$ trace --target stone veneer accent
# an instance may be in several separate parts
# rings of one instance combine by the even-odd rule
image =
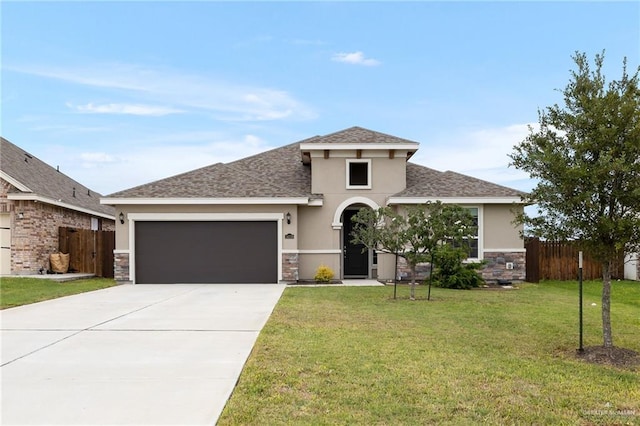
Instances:
[[[0,179],[0,212],[11,213],[11,273],[17,275],[38,274],[40,269],[49,270],[49,254],[58,252],[59,244],[59,227],[70,227],[84,229],[91,229],[91,215],[41,202],[22,200],[7,200],[7,194],[13,187],[5,181]],[[115,222],[106,219],[100,218],[103,230],[115,230]],[[18,216],[22,212],[22,219]]]
[[[299,273],[298,275],[299,267],[299,257],[297,253],[282,253],[282,281],[289,282],[296,282],[299,278]]]
[[[484,280],[488,282],[497,282],[498,280],[519,281],[524,281],[526,278],[526,252],[498,252],[484,251],[485,267],[480,271]],[[398,257],[398,275],[402,281],[411,281],[411,271],[404,258]],[[421,282],[429,277],[430,267],[429,263],[422,263],[417,265],[416,270],[416,281]],[[513,269],[506,269],[506,263],[513,262]]]
[[[120,282],[131,282],[130,271],[130,253],[119,253],[115,252],[114,255],[114,277],[115,281]]]
[[[500,280],[517,281],[524,281],[526,278],[526,252],[496,252],[484,251],[484,258],[487,263],[485,267],[481,272],[484,279],[489,282]],[[513,263],[513,269],[506,269],[506,263]]]

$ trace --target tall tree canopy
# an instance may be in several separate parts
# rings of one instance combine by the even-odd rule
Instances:
[[[527,172],[539,182],[524,200],[538,206],[538,215],[534,217],[523,214],[517,220],[527,225],[533,235],[550,239],[572,239],[580,241],[583,248],[602,263],[603,279],[602,305],[603,337],[605,347],[613,347],[610,312],[611,264],[623,253],[637,252],[640,248],[640,94],[638,78],[640,66],[632,76],[628,76],[626,57],[623,63],[621,79],[607,82],[602,72],[604,53],[595,56],[593,70],[585,53],[577,53],[572,57],[577,68],[571,72],[571,79],[563,92],[564,106],[554,105],[539,112],[539,130],[530,129],[529,137],[515,147],[511,156],[513,166]]]

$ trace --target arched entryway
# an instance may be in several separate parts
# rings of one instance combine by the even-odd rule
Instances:
[[[361,208],[374,209],[380,208],[376,203],[369,199],[364,197],[354,197],[346,200],[337,208],[334,220],[334,229],[341,229],[342,255],[342,278],[371,278],[375,276],[373,270],[375,267],[375,254],[370,250],[363,250],[364,246],[361,244],[353,244],[351,233],[353,229],[353,224],[351,219]]]
[[[370,277],[370,250],[366,250],[364,245],[353,243],[351,233],[353,229],[353,223],[351,219],[362,208],[369,208],[365,206],[351,207],[343,211],[343,231],[342,235],[343,241],[343,274],[345,278],[366,278]]]

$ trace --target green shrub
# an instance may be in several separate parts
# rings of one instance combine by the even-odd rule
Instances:
[[[334,277],[334,272],[332,269],[325,265],[320,265],[317,269],[314,278],[317,282],[327,283],[332,281]]]
[[[434,262],[433,285],[445,288],[458,289],[468,289],[478,287],[485,283],[478,271],[485,263],[463,263],[467,256],[465,249],[451,247],[450,245],[443,245],[437,249],[434,255]]]

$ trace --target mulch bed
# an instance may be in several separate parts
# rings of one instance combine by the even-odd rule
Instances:
[[[606,348],[602,346],[592,346],[590,347],[585,347],[583,352],[578,351],[576,356],[586,362],[603,365],[608,365],[631,370],[640,369],[640,353],[632,350],[618,347]]]

